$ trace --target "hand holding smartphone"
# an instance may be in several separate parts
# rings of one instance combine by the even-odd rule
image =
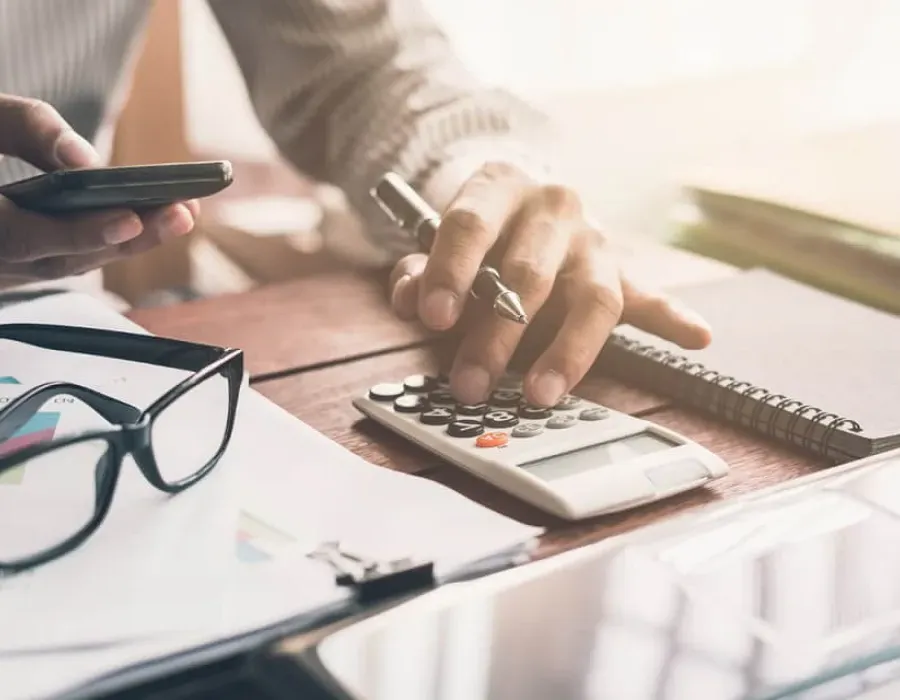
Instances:
[[[55,171],[19,181],[0,187],[0,194],[18,207],[41,214],[56,215],[83,213],[107,209],[127,209],[140,212],[178,202],[207,197],[223,190],[233,182],[232,166],[227,160],[135,166],[107,167]]]

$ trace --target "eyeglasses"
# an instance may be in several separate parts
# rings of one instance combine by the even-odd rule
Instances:
[[[192,372],[143,410],[82,385],[59,381],[39,385],[12,399],[0,411],[0,577],[38,566],[74,550],[96,531],[108,513],[125,456],[131,455],[146,480],[158,490],[174,495],[194,485],[213,470],[229,444],[244,373],[243,351],[151,336],[98,329],[39,324],[0,324],[0,340],[11,340],[48,349],[130,361]],[[83,403],[115,427],[55,437],[54,428],[67,407],[62,401]]]

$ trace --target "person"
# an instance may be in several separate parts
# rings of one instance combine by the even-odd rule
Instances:
[[[616,324],[625,321],[687,348],[701,348],[710,342],[710,329],[695,313],[629,281],[619,268],[604,231],[594,224],[577,193],[552,177],[552,127],[536,109],[506,91],[480,84],[467,72],[442,31],[418,0],[207,0],[240,66],[258,118],[286,158],[307,176],[339,186],[367,226],[367,235],[393,264],[389,299],[396,314],[437,331],[462,328],[450,375],[451,390],[461,402],[476,403],[486,398],[522,340],[523,326],[464,304],[477,269],[485,259],[492,260],[507,284],[519,293],[534,326],[549,318],[551,334],[525,375],[524,390],[529,402],[550,406],[584,377]],[[0,153],[10,157],[0,163],[0,183],[42,171],[102,164],[102,149],[127,89],[129,73],[151,5],[147,0],[0,0]],[[78,275],[189,233],[199,212],[197,202],[179,203],[140,217],[129,211],[111,211],[56,220],[16,209],[9,201],[0,201],[0,277],[6,287]],[[402,174],[444,217],[431,251],[424,255],[374,208],[368,189],[389,169]]]

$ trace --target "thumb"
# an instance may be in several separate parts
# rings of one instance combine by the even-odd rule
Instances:
[[[711,343],[711,329],[705,320],[696,312],[685,307],[681,303],[662,294],[641,289],[623,277],[622,286],[624,307],[621,321],[675,343],[684,349],[702,349]]]
[[[0,154],[15,156],[45,171],[72,168],[90,167],[99,163],[99,156],[92,146],[74,130],[52,106],[38,100],[0,94]]]

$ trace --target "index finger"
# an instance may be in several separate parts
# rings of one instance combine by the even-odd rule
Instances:
[[[140,219],[134,212],[126,210],[111,210],[100,213],[73,216],[64,218],[49,217],[18,208],[5,198],[0,197],[0,260],[7,262],[27,262],[54,256],[75,255],[92,252],[133,239],[141,233],[143,225]]]
[[[512,167],[498,164],[490,164],[485,166],[462,187],[444,214],[431,248],[429,258],[420,283],[419,314],[422,321],[434,330],[446,330],[455,324],[462,310],[465,296],[470,290],[478,270],[508,220],[514,215],[532,184],[523,173]]]

